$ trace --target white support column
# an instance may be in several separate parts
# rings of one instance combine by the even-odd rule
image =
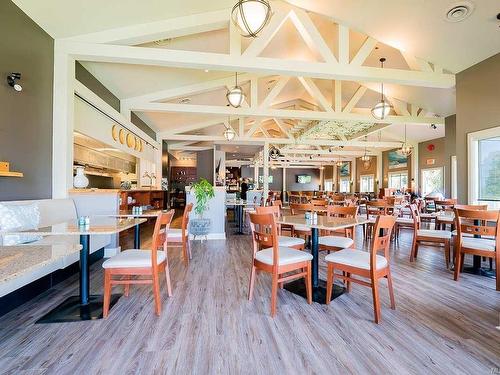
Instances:
[[[332,188],[333,192],[338,192],[337,179],[338,168],[335,161],[333,168],[333,181]]]
[[[286,188],[286,167],[283,167],[282,172],[283,173],[282,178],[282,189],[283,193],[282,200],[284,204],[285,202]],[[288,197],[286,197],[287,199],[288,202]]]
[[[53,135],[52,176],[52,198],[66,198],[68,195],[68,190],[72,188],[73,168],[73,139],[74,117],[74,90],[75,68],[75,60],[68,55],[56,40],[55,44],[54,63],[54,83],[53,106]]]
[[[413,148],[411,156],[411,162],[412,168],[411,173],[413,181],[409,181],[409,187],[413,189],[414,192],[418,192],[420,190],[419,187],[419,166],[418,159],[419,161],[418,152],[419,147],[417,142],[413,142],[409,144]]]
[[[268,179],[269,175],[269,143],[265,141],[263,152],[263,191],[264,203],[266,200],[268,195],[269,189],[269,183]]]
[[[377,160],[376,179],[378,182],[378,184],[374,184],[374,188],[376,196],[378,196],[378,192],[381,187],[382,189],[383,183],[383,156],[382,152],[378,152],[376,158],[377,156]]]
[[[257,189],[258,189],[258,186],[259,166],[258,162],[255,162],[254,167],[254,188]]]
[[[155,168],[154,172],[156,176],[156,187],[157,189],[161,189],[162,173],[162,151],[161,149],[153,151],[155,152]]]
[[[357,179],[356,178],[356,167],[357,169],[356,162],[356,158],[353,158],[351,161],[351,182],[352,180],[351,189],[351,193],[354,193],[356,190]]]

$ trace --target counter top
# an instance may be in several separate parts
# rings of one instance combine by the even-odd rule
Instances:
[[[89,188],[87,189],[70,189],[68,192],[71,194],[111,194],[115,193],[117,194],[122,190],[118,189],[103,189],[93,188]]]

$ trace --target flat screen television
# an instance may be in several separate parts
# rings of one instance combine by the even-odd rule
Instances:
[[[300,184],[306,184],[311,183],[312,179],[311,175],[296,175],[296,182]]]
[[[274,176],[270,175],[268,177],[268,183],[272,184],[273,182],[273,177]],[[264,176],[259,176],[259,183],[262,184],[263,184],[264,180]]]

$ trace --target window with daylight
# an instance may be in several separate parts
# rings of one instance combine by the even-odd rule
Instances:
[[[399,190],[403,190],[407,188],[408,186],[408,173],[407,171],[403,171],[401,172],[393,172],[389,173],[388,180],[388,186],[389,188],[393,188]]]
[[[341,178],[340,181],[340,190],[338,190],[342,193],[349,193],[350,191],[350,182],[349,178]]]
[[[500,137],[496,137],[494,138],[484,139],[478,141],[478,158],[479,166],[478,164],[479,180],[478,178],[479,186],[479,200],[490,201],[500,201]]]
[[[374,175],[363,175],[361,176],[360,177],[360,192],[365,193],[370,192],[374,192]]]
[[[333,192],[333,183],[330,179],[329,181],[325,181],[325,191],[331,192],[332,190]]]
[[[427,168],[422,170],[422,192],[421,192],[424,197],[429,194],[434,192],[438,192],[444,195],[444,174],[442,166],[437,168]]]

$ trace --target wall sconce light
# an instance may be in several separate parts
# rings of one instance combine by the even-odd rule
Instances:
[[[16,83],[16,81],[21,79],[21,73],[10,73],[7,77],[7,82],[9,85],[9,86],[13,87],[15,91],[20,92],[22,91],[22,86],[18,83]]]

